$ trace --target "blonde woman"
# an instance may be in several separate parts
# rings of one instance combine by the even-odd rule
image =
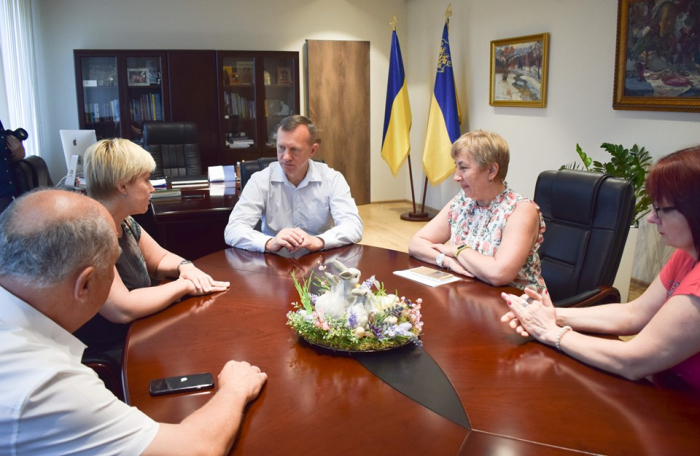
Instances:
[[[96,317],[75,333],[88,347],[87,353],[112,351],[115,361],[119,362],[128,325],[133,320],[150,315],[163,309],[185,295],[199,295],[226,290],[229,286],[228,282],[215,281],[191,262],[163,248],[133,219],[132,215],[145,213],[149,208],[150,196],[154,189],[150,182],[150,175],[156,165],[150,153],[129,140],[122,139],[101,140],[88,149],[85,156],[85,173],[88,195],[102,203],[114,219],[121,253],[116,264],[116,275],[106,302]],[[163,284],[151,286],[151,279],[159,280],[164,278],[175,279]]]

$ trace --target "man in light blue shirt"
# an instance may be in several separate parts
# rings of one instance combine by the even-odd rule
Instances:
[[[321,163],[311,160],[318,148],[315,125],[305,116],[295,115],[282,119],[277,134],[277,152],[278,160],[265,169],[252,175],[233,210],[224,234],[227,244],[238,248],[262,252],[278,252],[284,249],[291,253],[328,249],[358,242],[362,237],[363,225],[349,187],[343,175]],[[255,226],[261,220],[262,232],[255,230]]]

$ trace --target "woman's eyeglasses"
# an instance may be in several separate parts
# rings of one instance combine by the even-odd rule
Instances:
[[[675,206],[671,206],[661,207],[652,206],[652,211],[655,217],[658,218],[662,218],[662,216],[670,212],[678,210]]]

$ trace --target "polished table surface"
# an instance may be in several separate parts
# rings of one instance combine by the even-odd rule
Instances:
[[[325,454],[496,455],[535,455],[588,453],[603,454],[698,454],[700,443],[700,394],[663,376],[634,382],[588,367],[548,346],[523,340],[498,320],[508,309],[499,296],[502,290],[470,279],[433,288],[393,275],[392,271],[425,265],[403,253],[373,247],[354,245],[292,259],[234,249],[217,252],[195,261],[196,265],[217,279],[231,281],[231,289],[217,295],[186,299],[155,315],[135,322],[130,329],[125,355],[124,372],[127,401],[160,422],[178,422],[205,403],[213,392],[151,397],[147,391],[150,379],[201,372],[218,373],[227,359],[246,360],[268,373],[268,381],[257,400],[250,404],[232,454],[269,455]],[[403,395],[371,373],[354,357],[315,348],[301,341],[285,323],[292,301],[299,301],[290,274],[295,269],[306,274],[334,258],[363,271],[363,280],[374,274],[390,293],[394,290],[411,299],[423,298],[423,347],[406,350],[422,350],[438,364],[455,389],[470,422],[467,427],[456,424]]]

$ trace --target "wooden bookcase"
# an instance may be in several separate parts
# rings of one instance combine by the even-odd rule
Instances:
[[[274,157],[276,153],[274,137],[278,123],[286,116],[299,113],[298,52],[246,52],[218,51],[217,57],[220,80],[219,90],[220,96],[219,112],[221,129],[220,134],[220,150],[224,152],[221,158],[223,164],[233,164],[239,161],[254,159],[261,157]]]
[[[204,168],[215,165],[228,164],[276,154],[273,138],[276,126],[285,115],[299,113],[299,53],[279,51],[155,50],[75,50],[74,54],[79,121],[80,129],[95,129],[98,139],[120,137],[141,143],[141,126],[144,120],[189,121],[197,123],[199,148]]]
[[[117,137],[127,138],[138,143],[142,142],[142,125],[145,120],[169,120],[169,102],[167,89],[167,55],[165,51],[143,50],[133,51],[111,50],[75,50],[74,55],[80,129],[94,129],[98,139]]]

